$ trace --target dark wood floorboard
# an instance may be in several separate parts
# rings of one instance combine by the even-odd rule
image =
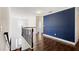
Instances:
[[[75,46],[69,45],[71,44],[67,44],[60,42],[56,41],[52,39],[47,38],[42,36],[40,38],[37,34],[37,39],[36,37],[37,40],[35,44],[34,42],[34,46],[33,50],[29,49],[26,51],[79,51],[79,41]]]

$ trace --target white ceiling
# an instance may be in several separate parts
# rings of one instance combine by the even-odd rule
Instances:
[[[59,11],[70,8],[71,7],[11,7],[11,11],[18,14],[29,14],[27,13],[31,14],[38,15],[40,14],[35,13],[38,11],[42,12],[41,13],[40,15],[47,15],[48,14],[54,13],[58,11]],[[49,13],[50,12],[52,13]]]

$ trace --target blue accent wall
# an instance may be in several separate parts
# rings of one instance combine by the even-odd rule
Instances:
[[[75,42],[75,8],[72,8],[58,12],[48,15],[44,16],[44,34],[45,34],[56,37],[66,40],[73,42]]]

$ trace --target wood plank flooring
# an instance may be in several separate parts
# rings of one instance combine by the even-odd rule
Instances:
[[[79,49],[79,41],[76,46],[74,46],[60,42],[56,41],[55,40],[44,37],[42,35],[40,38],[38,34],[37,37],[36,39],[37,39],[36,43],[34,43],[34,47],[33,50],[29,49],[26,50],[29,51],[78,51]]]

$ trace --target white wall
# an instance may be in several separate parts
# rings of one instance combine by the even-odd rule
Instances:
[[[79,40],[79,7],[75,8],[77,9],[77,11],[76,15],[77,13],[76,18],[77,16],[76,20],[77,18],[76,24],[77,22],[77,30],[78,42]]]
[[[6,44],[6,40],[4,39],[3,33],[6,32],[6,31],[9,32],[9,35],[11,40],[12,39],[12,50],[19,47],[22,44],[23,49],[26,49],[30,47],[21,35],[21,27],[36,27],[36,16],[31,14],[24,14],[24,15],[23,14],[18,14],[18,13],[16,13],[11,10],[11,8],[6,8],[6,7],[2,8],[0,7],[0,50],[9,50],[8,46],[6,46],[7,44]],[[35,36],[34,37],[35,38]],[[34,33],[35,34],[35,33]],[[22,40],[21,40],[22,39]],[[23,43],[23,44],[22,43]]]
[[[29,46],[25,40],[21,38],[23,38],[21,35],[22,26],[23,27],[36,27],[36,16],[32,14],[26,14],[22,15],[24,14],[19,14],[15,12],[11,9],[9,9],[10,11],[10,29],[9,27],[10,31],[9,29],[10,33],[9,33],[12,40],[12,50],[16,48],[20,48],[18,47],[22,44],[23,45],[22,48],[25,49],[29,48]],[[25,45],[25,46],[24,47],[24,45]]]
[[[7,7],[0,7],[0,50],[9,50],[6,40],[4,38],[3,34],[4,32],[8,32],[9,30],[9,11]]]
[[[78,9],[79,8],[75,7],[75,45],[78,41],[78,37],[79,39],[78,34]]]

